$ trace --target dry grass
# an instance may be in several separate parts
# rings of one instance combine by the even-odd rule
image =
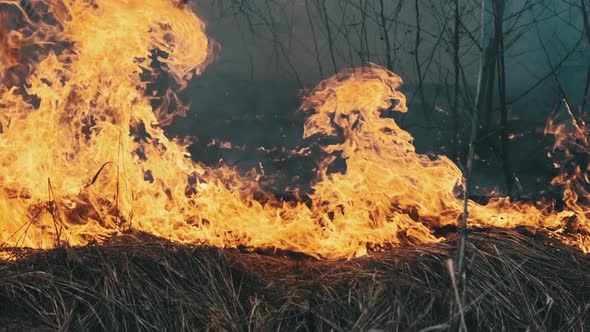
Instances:
[[[0,263],[0,325],[12,330],[107,330],[111,331],[256,330],[402,330],[457,330],[459,322],[450,279],[445,262],[454,255],[456,241],[451,238],[448,242],[419,248],[399,248],[348,261],[318,261],[285,253],[272,255],[206,248],[193,248],[135,235],[128,235],[103,245],[78,248],[61,248],[49,251],[13,251],[23,256],[17,261]],[[487,230],[471,232],[466,265],[470,274],[466,322],[471,330],[583,331],[590,328],[590,259],[540,234],[534,236],[512,231]]]

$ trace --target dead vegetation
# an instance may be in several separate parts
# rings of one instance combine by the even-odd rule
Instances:
[[[18,260],[0,264],[0,324],[10,330],[153,330],[157,331],[212,330],[240,331],[245,330],[396,330],[425,331],[458,330],[460,322],[446,261],[456,253],[456,241],[451,234],[446,242],[429,246],[395,248],[363,258],[338,261],[319,261],[286,253],[249,253],[233,250],[181,246],[135,234],[113,239],[108,244],[75,248],[63,248],[47,251],[12,250],[12,254],[21,255]],[[532,235],[514,231],[486,230],[471,232],[465,265],[469,272],[467,301],[464,307],[467,327],[472,330],[582,331],[590,327],[590,259],[542,234]]]

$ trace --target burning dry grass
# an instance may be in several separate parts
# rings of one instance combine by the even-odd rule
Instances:
[[[2,246],[38,248],[10,252],[20,259],[0,264],[0,322],[21,329],[84,330],[348,330],[455,330],[458,316],[446,262],[456,252],[453,239],[441,244],[432,231],[456,226],[465,208],[457,192],[464,183],[462,171],[447,157],[418,154],[413,145],[413,137],[382,112],[407,111],[404,97],[398,90],[402,78],[377,64],[344,71],[323,81],[304,98],[301,110],[307,114],[303,138],[315,142],[327,156],[319,161],[310,191],[285,202],[262,189],[259,180],[265,176],[262,167],[243,175],[229,166],[212,167],[189,159],[186,139],[170,139],[163,127],[187,110],[176,95],[194,75],[201,73],[213,57],[214,44],[205,34],[203,22],[180,0],[142,0],[26,1],[0,0],[0,16],[10,23],[0,26],[0,37],[8,46],[0,55],[0,242]],[[583,330],[590,324],[590,258],[576,254],[574,246],[589,252],[590,210],[587,167],[580,167],[572,156],[561,165],[563,173],[552,183],[564,187],[563,209],[555,210],[556,202],[515,203],[508,198],[492,198],[485,206],[469,200],[470,227],[511,228],[527,226],[552,235],[533,238],[511,231],[473,231],[467,263],[469,277],[466,318],[470,327],[482,329]],[[547,129],[556,136],[556,149],[568,156],[589,155],[586,124],[574,119],[574,126],[550,125]],[[276,247],[286,251],[269,255],[219,249],[241,246],[252,248]],[[365,255],[368,247],[423,244],[399,248],[348,261],[335,259]],[[97,245],[98,241],[131,227],[153,235],[127,234]],[[159,92],[151,89],[164,75],[175,83]],[[321,261],[291,254],[286,249],[325,259]],[[304,146],[293,154],[299,157],[314,153]],[[65,242],[78,246],[45,250]],[[204,243],[217,249],[191,246]],[[175,240],[174,244],[153,237]]]
[[[0,267],[0,292],[1,318],[9,327],[69,330],[238,330],[363,330],[373,329],[396,330],[453,330],[459,323],[451,284],[445,261],[454,254],[455,241],[416,247],[399,248],[348,261],[319,261],[303,257],[244,253],[234,250],[189,247],[127,234],[104,245],[57,249],[49,251],[20,252],[23,256],[15,262],[4,262]],[[541,234],[533,236],[511,231],[476,231],[471,233],[468,264],[470,276],[466,320],[472,329],[495,330],[586,330],[590,325],[590,259]]]

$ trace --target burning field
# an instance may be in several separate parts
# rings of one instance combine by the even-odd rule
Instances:
[[[555,137],[553,153],[562,157],[557,165],[562,171],[551,183],[563,196],[522,202],[505,197],[488,198],[485,204],[465,198],[464,172],[450,158],[417,153],[412,136],[384,112],[408,112],[400,76],[377,64],[343,70],[321,82],[303,97],[299,112],[305,115],[304,138],[313,144],[293,150],[289,154],[313,159],[318,166],[308,190],[293,190],[290,198],[278,197],[264,188],[265,173],[258,168],[245,173],[228,166],[212,166],[193,160],[188,152],[189,139],[169,137],[164,128],[190,109],[177,94],[213,61],[219,46],[205,34],[205,23],[181,0],[87,0],[0,0],[0,240],[3,260],[0,266],[0,321],[11,329],[106,330],[330,330],[412,330],[481,329],[584,330],[590,325],[590,198],[587,162],[581,162],[590,150],[585,122],[570,110],[571,120],[562,124],[551,118],[545,132]],[[457,234],[464,221],[468,227],[467,254],[457,258]],[[452,259],[464,261],[465,271],[456,275]],[[157,78],[165,75],[171,80],[165,88],[156,87]]]

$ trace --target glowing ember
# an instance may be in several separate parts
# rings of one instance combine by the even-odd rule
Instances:
[[[212,44],[204,32],[204,25],[181,1],[163,0],[141,1],[137,0],[29,1],[33,8],[21,8],[18,1],[0,0],[0,20],[0,175],[0,242],[7,246],[49,248],[64,242],[79,246],[131,228],[179,242],[227,247],[270,247],[301,252],[318,257],[333,258],[364,255],[369,247],[440,241],[432,232],[437,227],[457,224],[462,214],[461,187],[463,182],[460,169],[444,156],[434,158],[414,152],[411,135],[398,127],[392,119],[381,117],[381,110],[392,109],[406,113],[405,97],[396,90],[403,81],[396,75],[378,66],[347,70],[319,84],[304,101],[301,110],[309,114],[303,135],[335,138],[323,148],[331,156],[321,163],[316,183],[312,186],[311,203],[280,201],[259,189],[256,174],[241,176],[234,169],[223,167],[213,169],[192,161],[186,150],[187,143],[167,138],[161,127],[186,110],[170,89],[154,107],[148,92],[149,78],[159,74],[150,64],[155,53],[164,71],[173,77],[177,88],[183,88],[192,75],[200,73],[210,60]],[[574,173],[560,175],[553,182],[565,186],[566,211],[555,212],[552,203],[524,204],[496,198],[485,206],[470,202],[470,224],[475,226],[508,227],[526,226],[547,231],[586,252],[590,250],[589,194],[580,183],[587,183],[586,170],[578,167]],[[569,152],[570,137],[585,139],[583,123],[574,136],[563,127],[551,125],[559,147]],[[327,171],[336,158],[345,159],[346,172],[333,174]]]

